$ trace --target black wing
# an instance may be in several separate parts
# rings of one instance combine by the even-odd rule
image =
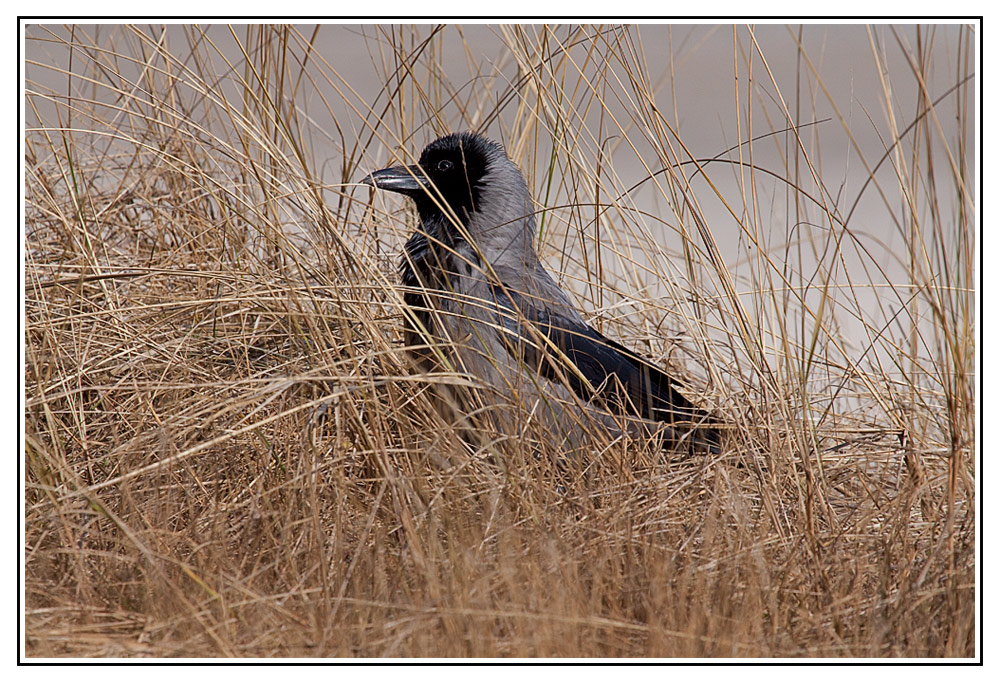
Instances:
[[[537,369],[540,374],[553,381],[565,382],[584,402],[599,401],[610,411],[697,430],[701,439],[715,451],[719,445],[719,434],[708,425],[712,420],[708,414],[695,406],[675,388],[675,382],[664,372],[627,348],[605,337],[587,325],[552,312],[515,291],[493,285],[492,292],[498,308],[503,326],[510,334],[504,339],[507,349],[517,360]],[[571,361],[578,371],[565,367],[565,360]],[[525,328],[524,321],[530,322],[535,332]],[[545,349],[550,344],[559,350]]]

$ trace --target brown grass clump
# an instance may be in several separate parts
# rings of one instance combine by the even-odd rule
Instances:
[[[25,655],[32,657],[975,657],[975,179],[971,176],[972,31],[857,27],[880,68],[884,124],[841,108],[803,30],[769,27],[792,48],[802,94],[782,82],[755,28],[732,29],[729,59],[737,85],[729,135],[707,159],[684,142],[674,112],[680,77],[653,83],[647,65],[668,27],[80,27],[27,28],[25,279]],[[406,206],[352,185],[367,172],[447,131],[475,127],[500,137],[526,173],[539,201],[542,255],[607,333],[680,372],[731,426],[723,456],[681,456],[636,443],[596,441],[590,459],[568,463],[546,450],[544,434],[468,447],[432,408],[427,385],[459,378],[413,375],[399,349],[401,299],[394,259],[414,220]],[[841,136],[864,185],[824,175],[822,126]],[[363,41],[375,80],[350,80],[345,62],[322,52],[335,39]],[[501,46],[496,64],[475,61],[486,37]],[[698,49],[680,40],[669,55],[672,70]],[[445,64],[468,64],[469,83],[456,78]],[[881,147],[859,139],[862,128],[880,131]],[[916,101],[901,103],[895,92],[916,85]]]

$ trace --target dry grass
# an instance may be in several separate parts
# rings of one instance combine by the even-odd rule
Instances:
[[[836,108],[816,63],[822,48],[803,42],[795,58],[802,92],[780,88],[751,28],[732,30],[737,106],[726,126],[735,148],[720,140],[713,163],[689,150],[670,111],[677,81],[651,82],[646,55],[668,28],[496,27],[504,57],[485,72],[465,29],[366,27],[368,55],[386,87],[375,96],[353,92],[349,79],[316,49],[345,28],[31,27],[27,43],[25,529],[26,647],[29,657],[469,657],[971,657],[975,655],[974,180],[971,176],[972,33],[948,33],[948,70],[928,56],[940,34],[871,30],[872,60],[907,54],[911,64],[885,72],[882,122]],[[721,458],[661,453],[637,443],[596,443],[588,461],[558,465],[542,444],[500,438],[478,451],[465,446],[427,400],[427,377],[413,377],[399,351],[401,297],[393,263],[414,218],[403,204],[352,186],[366,172],[448,131],[488,125],[526,172],[545,212],[539,246],[544,258],[607,333],[678,369],[733,426]],[[863,189],[823,174],[820,126],[806,126],[832,108],[826,128],[840,134],[871,182]],[[852,213],[862,194],[890,218],[878,230]],[[642,188],[614,173],[623,157],[648,165]],[[469,83],[447,77],[440,64],[448,45],[452,63],[468,60]],[[903,113],[893,89],[932,82]],[[711,201],[729,211],[732,231],[705,217]],[[853,130],[880,130],[883,147],[862,144]],[[678,40],[672,70],[693,48]],[[650,195],[656,211],[632,201]]]

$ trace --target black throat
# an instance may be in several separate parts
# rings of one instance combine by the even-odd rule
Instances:
[[[466,240],[457,234],[449,219],[438,212],[438,215],[422,222],[421,228],[413,232],[407,240],[399,266],[401,281],[406,290],[404,294],[404,302],[408,310],[405,321],[405,341],[408,346],[419,346],[433,343],[435,339],[426,339],[426,332],[433,337],[443,336],[437,328],[439,319],[435,312],[446,313],[455,301],[455,293],[458,277],[471,274],[476,264],[468,262]]]

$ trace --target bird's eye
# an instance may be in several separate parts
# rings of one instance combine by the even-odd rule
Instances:
[[[438,162],[437,166],[437,170],[441,172],[446,172],[450,171],[453,167],[453,163],[446,159]]]

